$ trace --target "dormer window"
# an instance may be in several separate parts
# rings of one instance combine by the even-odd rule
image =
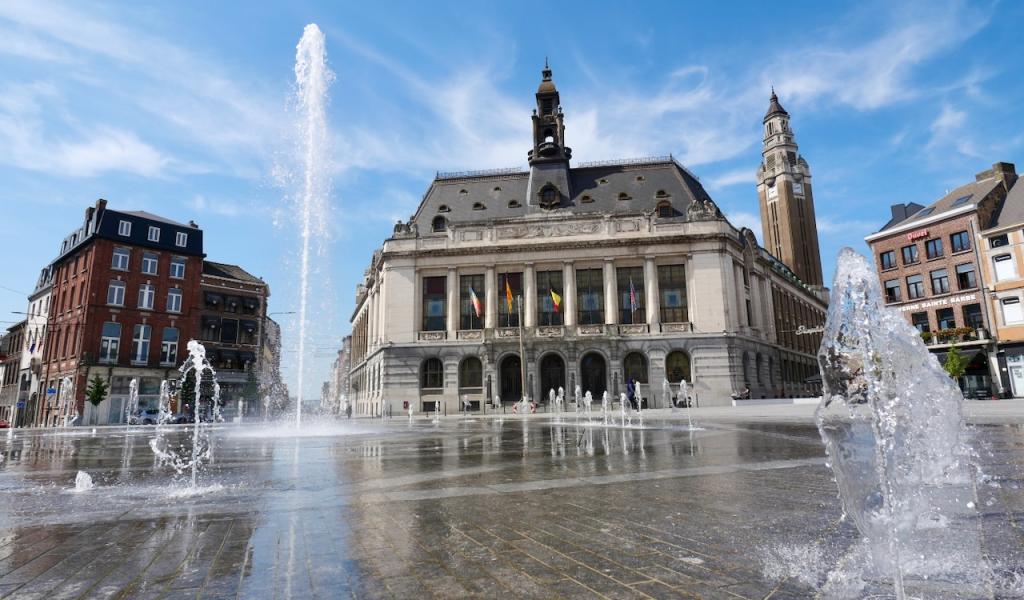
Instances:
[[[512,200],[508,202],[508,208],[520,208],[521,204],[516,200]]]
[[[604,178],[601,179],[597,182],[601,185],[606,185],[608,184],[608,180]]]
[[[637,175],[635,179],[636,182],[641,182],[645,181],[645,177],[641,175]]]
[[[501,187],[495,186],[492,191],[496,193],[501,192]]]
[[[155,226],[150,226],[148,229],[147,239],[151,242],[159,242],[160,238],[160,228]]]
[[[460,189],[459,194],[462,195],[467,195],[468,193],[469,192],[465,189]]]
[[[446,205],[443,204],[438,207],[438,212],[449,212],[450,208]]]
[[[561,198],[558,189],[553,185],[549,183],[542,188],[539,193],[540,197],[540,204],[543,209],[551,209],[555,208],[560,204]]]
[[[626,201],[631,200],[631,198],[627,193],[623,192],[618,194],[618,200],[622,201]]]
[[[187,233],[183,232],[176,232],[176,238],[175,243],[177,247],[187,247],[187,241],[188,237]]]
[[[675,212],[670,202],[666,201],[663,201],[658,203],[656,210],[658,218],[670,218],[675,216]]]
[[[595,200],[589,195],[583,195],[580,200],[581,203],[591,203]]]
[[[433,232],[441,232],[446,231],[447,227],[447,221],[444,217],[439,215],[434,218],[432,222],[431,228]]]
[[[129,237],[131,234],[131,221],[121,220],[118,226],[118,234],[125,237]]]
[[[658,190],[655,195],[658,198],[668,198],[669,194],[664,190]]]
[[[472,206],[473,210],[484,210],[487,208],[486,207],[483,203],[479,202],[475,202]]]

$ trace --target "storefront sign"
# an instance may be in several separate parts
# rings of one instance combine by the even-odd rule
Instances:
[[[918,230],[907,234],[908,241],[913,241],[917,239],[926,238],[928,237],[929,233],[927,229],[921,229],[923,230]]]
[[[796,335],[805,335],[824,332],[824,326],[812,327],[807,327],[803,325],[800,325],[795,332]]]
[[[976,299],[977,293],[970,293],[961,295],[948,297],[930,301],[917,303],[909,305],[900,306],[899,310],[904,312],[913,311],[935,307],[944,306],[952,304],[957,304],[971,301]]]

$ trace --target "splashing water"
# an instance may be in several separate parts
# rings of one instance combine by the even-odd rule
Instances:
[[[192,434],[190,448],[183,443],[176,448],[171,447],[163,429],[158,426],[155,438],[150,441],[150,445],[158,464],[170,465],[179,476],[186,473],[190,474],[190,488],[197,488],[198,471],[201,465],[212,459],[212,446],[209,429],[211,422],[221,422],[220,401],[220,386],[216,379],[216,374],[206,357],[205,346],[192,339],[187,346],[189,357],[179,369],[183,382],[190,374],[194,374],[195,388],[195,396],[192,400],[193,420]],[[212,392],[209,396],[210,417],[205,420],[201,400],[204,390],[212,388]],[[190,399],[182,398],[183,403]]]
[[[91,490],[94,486],[93,480],[89,474],[83,471],[78,471],[76,478],[74,491],[79,493]]]
[[[904,587],[927,592],[930,586],[945,585],[969,589],[986,579],[974,506],[975,497],[966,447],[963,442],[962,394],[925,347],[919,335],[900,313],[884,306],[877,275],[868,261],[848,248],[841,251],[819,360],[823,376],[824,392],[816,417],[844,508],[864,539],[828,578],[825,597],[860,597],[864,589],[889,580],[897,598],[906,598]]]
[[[139,398],[138,392],[139,382],[138,378],[132,378],[129,384],[129,399],[125,406],[125,418],[126,430],[131,426],[132,420],[136,418],[136,413],[138,412]]]
[[[314,242],[322,240],[325,235],[327,197],[330,187],[326,118],[325,109],[328,89],[334,74],[327,68],[324,35],[316,24],[308,24],[297,46],[294,71],[297,85],[297,99],[301,108],[302,116],[300,123],[302,161],[304,176],[299,202],[301,246],[300,257],[300,286],[296,427],[301,426],[304,386],[310,260],[311,247]]]

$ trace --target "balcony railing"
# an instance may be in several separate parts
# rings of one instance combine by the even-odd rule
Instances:
[[[989,340],[989,334],[985,328],[960,327],[941,330],[934,332],[923,332],[921,336],[925,343],[932,346],[947,345],[984,341]]]

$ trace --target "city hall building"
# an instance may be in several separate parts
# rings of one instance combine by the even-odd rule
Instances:
[[[726,220],[697,178],[671,157],[573,164],[560,97],[547,67],[536,96],[529,168],[438,174],[410,221],[397,223],[393,233],[375,253],[358,289],[352,321],[350,392],[357,414],[397,413],[408,406],[417,411],[457,411],[465,400],[474,408],[500,401],[506,404],[526,396],[545,404],[551,389],[564,388],[569,397],[576,385],[599,400],[606,390],[616,400],[631,378],[639,383],[647,407],[668,407],[661,382],[688,380],[699,405],[724,405],[746,387],[754,398],[816,394],[816,356],[826,309],[810,189],[810,169],[797,151],[787,114],[774,94],[764,122],[764,159],[757,173],[763,213],[770,215],[775,255],[759,245],[752,230],[735,228]],[[775,256],[794,256],[790,266]]]

